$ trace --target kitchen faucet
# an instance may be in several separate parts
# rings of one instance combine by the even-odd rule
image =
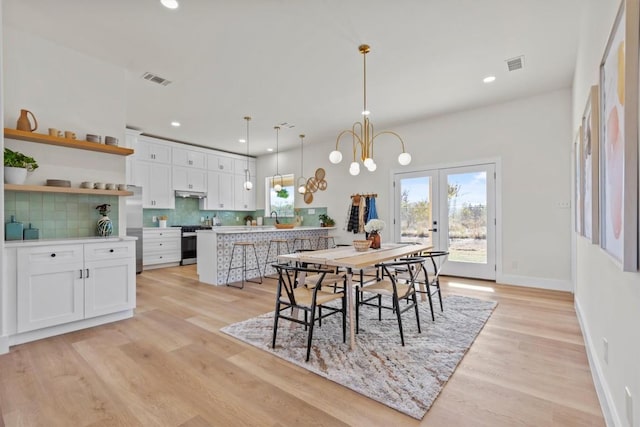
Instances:
[[[276,221],[275,219],[275,224],[279,224],[278,216],[276,211],[271,211],[270,216],[271,219],[275,213]]]

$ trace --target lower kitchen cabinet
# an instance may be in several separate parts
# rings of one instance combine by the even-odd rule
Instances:
[[[181,261],[181,229],[178,227],[174,228],[143,228],[143,265],[144,269],[163,267],[167,264],[171,264],[175,265]]]
[[[18,248],[16,255],[16,296],[17,302],[16,313],[17,317],[16,332],[21,333],[133,309],[136,304],[135,241],[115,241],[95,243],[48,245]]]

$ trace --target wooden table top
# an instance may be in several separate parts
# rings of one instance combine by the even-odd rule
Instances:
[[[401,243],[387,243],[382,245],[380,249],[370,249],[364,252],[357,252],[354,247],[350,246],[314,251],[285,254],[278,256],[278,261],[298,261],[322,265],[333,266],[356,269],[360,269],[372,266],[378,263],[433,249],[432,245]]]

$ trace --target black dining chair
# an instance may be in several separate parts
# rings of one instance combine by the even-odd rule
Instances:
[[[435,321],[432,297],[437,294],[441,310],[443,313],[443,304],[440,284],[439,279],[442,267],[448,258],[449,252],[445,251],[429,251],[421,253],[421,256],[425,261],[422,267],[422,274],[419,275],[416,282],[419,286],[418,292],[427,295],[431,311],[432,321]]]
[[[342,314],[342,328],[343,342],[346,342],[346,275],[342,275],[342,286],[333,288],[329,291],[323,289],[323,282],[330,272],[324,270],[284,264],[272,264],[278,274],[278,282],[274,320],[272,347],[275,348],[279,319],[285,319],[302,325],[309,330],[307,342],[306,361],[309,361],[312,338],[316,321],[322,326],[322,319],[338,313]],[[296,315],[295,308],[304,312],[304,320],[299,319]],[[341,301],[340,307],[336,307],[326,304],[337,300]],[[313,278],[312,283],[307,284],[309,278]],[[302,282],[306,285],[297,285]],[[290,314],[286,313],[291,308]],[[305,276],[303,281],[301,275]]]
[[[382,309],[389,309],[396,312],[402,345],[405,345],[401,313],[414,308],[419,334],[421,331],[419,318],[418,301],[416,297],[415,280],[423,262],[420,258],[407,258],[375,265],[381,270],[380,278],[371,284],[363,286],[356,286],[356,333],[359,333],[359,318],[361,306],[372,306],[378,308],[378,319],[382,321]],[[391,306],[381,304],[383,296],[391,298]],[[401,306],[400,301],[405,301],[408,303]],[[401,280],[400,276],[400,271],[404,276]],[[373,294],[367,298],[366,293]]]

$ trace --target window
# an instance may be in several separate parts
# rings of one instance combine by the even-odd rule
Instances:
[[[295,193],[294,182],[294,174],[287,174],[289,175],[276,176],[274,182],[274,177],[266,177],[265,180],[266,199],[265,204],[265,215],[269,215],[273,211],[275,211],[279,217],[294,217],[294,197]],[[277,194],[273,187],[277,184],[282,185],[282,190]]]

